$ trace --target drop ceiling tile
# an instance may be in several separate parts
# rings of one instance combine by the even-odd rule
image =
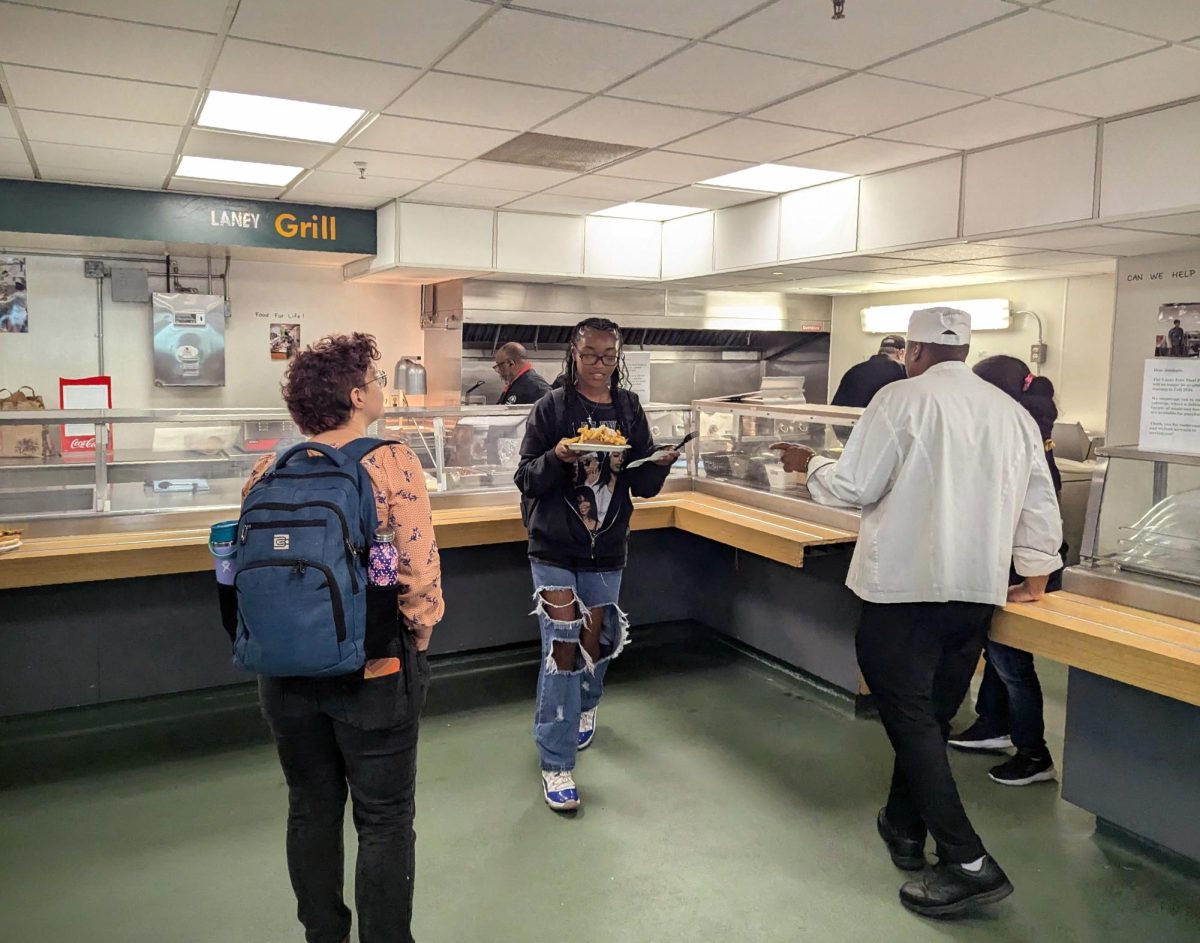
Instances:
[[[99,170],[66,166],[38,161],[42,179],[47,181],[113,187],[134,188],[148,190],[158,190],[162,185],[165,175],[149,171],[111,169]]]
[[[519,199],[506,205],[507,209],[579,216],[588,215],[616,205],[613,200],[603,200],[569,196],[552,193],[543,193]]]
[[[182,125],[188,118],[196,93],[195,89],[17,66],[6,66],[5,70],[12,92],[13,101],[18,107],[112,118]]]
[[[1105,27],[1074,21],[1034,9],[897,59],[873,70],[885,75],[937,84],[988,95],[999,94],[1155,48],[1157,42]]]
[[[1001,259],[1029,253],[1030,249],[1000,246],[989,244],[964,243],[946,245],[891,252],[886,253],[886,258],[918,261],[941,262],[959,262],[986,259]]]
[[[435,72],[427,74],[408,90],[387,110],[388,114],[524,131],[581,101],[585,96],[579,93]]]
[[[1045,9],[1167,40],[1178,41],[1200,36],[1200,5],[1186,0],[1080,0],[1053,0],[1045,5]]]
[[[759,108],[775,100],[844,74],[838,69],[702,43],[681,52],[615,88],[614,95],[672,105],[740,112]]]
[[[1113,228],[1125,230],[1141,230],[1165,233],[1192,235],[1200,235],[1200,212],[1189,213],[1155,217],[1113,224]]]
[[[533,166],[486,161],[472,161],[445,175],[441,180],[448,184],[504,190],[538,191],[567,181],[578,175],[571,171],[556,170]]]
[[[697,186],[688,186],[665,192],[644,199],[644,201],[671,205],[687,206],[710,210],[723,208],[762,200],[766,195],[756,192]]]
[[[4,23],[0,33],[0,61],[11,64],[78,71],[83,66],[90,74],[195,87],[200,80],[214,39],[209,35],[39,9],[6,3],[3,8]]]
[[[830,270],[841,272],[869,272],[890,271],[922,265],[924,261],[910,260],[902,260],[894,258],[869,256],[851,256],[824,260],[821,264]]]
[[[176,192],[217,195],[237,199],[277,199],[284,188],[278,186],[274,187],[247,186],[221,182],[201,181],[175,177],[168,182],[167,189]]]
[[[596,92],[666,56],[683,45],[682,40],[608,26],[503,9],[493,16],[439,63],[439,68],[446,71],[546,86]]]
[[[604,4],[591,0],[522,0],[522,6],[623,26],[693,38],[700,37],[732,21],[760,4],[762,0],[647,0],[605,0]]]
[[[85,145],[164,154],[173,154],[179,142],[182,127],[163,124],[157,124],[21,109],[20,115],[28,140],[56,143]]]
[[[940,0],[851,0],[844,20],[832,21],[829,3],[810,0],[783,0],[711,37],[715,42],[854,69],[861,68],[1012,12],[1014,8],[997,0],[962,0],[953,4]]]
[[[436,182],[425,185],[405,197],[408,202],[458,205],[490,208],[509,203],[529,195],[526,191],[484,188],[464,186]]]
[[[1019,137],[1079,124],[1087,120],[1078,116],[997,99],[992,99],[951,112],[894,128],[886,132],[886,137],[899,141],[966,150],[980,147]]]
[[[992,272],[1000,266],[957,262],[951,262],[912,266],[905,266],[902,270],[902,274],[906,277],[978,275],[988,272]]]
[[[332,3],[325,0],[241,0],[230,34],[234,36],[382,61],[423,67],[431,64],[470,26],[487,13],[486,8],[463,0],[442,0],[432,3],[421,0],[356,0],[352,4]]]
[[[538,132],[643,147],[655,147],[719,123],[725,117],[711,112],[678,108],[608,97],[597,97],[585,102],[563,115],[539,127]]]
[[[18,134],[9,109],[0,106],[0,139],[13,138],[17,138]]]
[[[22,156],[20,160],[7,160],[0,157],[0,178],[23,179],[34,179],[32,169],[27,160]]]
[[[1200,238],[1187,236],[1160,236],[1150,241],[1138,240],[1107,244],[1099,248],[1105,253],[1120,256],[1135,256],[1191,250],[1200,250]]]
[[[1097,258],[1091,261],[1057,266],[1060,270],[1072,275],[1089,274],[1102,274],[1116,272],[1116,260],[1108,258]]]
[[[845,135],[747,119],[736,119],[668,145],[666,149],[670,151],[752,161],[756,163],[774,162],[780,158],[832,144],[845,139]]]
[[[315,52],[300,52],[285,47],[230,38],[224,45],[210,84],[213,89],[374,110],[381,110],[421,75],[419,69]]]
[[[673,185],[659,181],[651,181],[589,174],[564,183],[551,189],[552,194],[607,201],[610,205],[640,200],[649,196],[660,193]]]
[[[896,168],[952,154],[954,150],[863,137],[851,140],[780,161],[780,163],[841,172],[853,175],[865,175]]]
[[[102,173],[110,171],[115,175],[135,176],[156,175],[160,185],[171,167],[171,155],[144,153],[118,149],[43,142],[31,142],[31,149],[40,168],[50,176],[57,176],[49,172],[50,167],[56,170],[69,169]]]
[[[962,106],[980,100],[974,95],[866,74],[857,74],[805,93],[756,113],[754,117],[814,128],[819,128],[856,135],[862,135]]]
[[[404,154],[398,154],[353,148],[341,148],[319,167],[323,171],[359,176],[359,169],[353,165],[356,160],[367,163],[366,172],[367,179],[376,176],[422,181],[433,180],[460,166],[463,161],[453,158],[443,158]]]
[[[183,152],[187,155],[231,160],[270,163],[302,167],[312,167],[332,151],[331,145],[288,141],[194,128],[189,133]]]
[[[342,174],[317,170],[287,192],[286,199],[296,201],[373,208],[391,199],[403,196],[422,185],[422,181],[390,178],[370,175],[365,181]]]
[[[26,5],[87,14],[101,14],[107,18],[214,33],[221,28],[225,10],[228,5],[227,0],[103,0],[102,5],[95,0],[22,0]]]
[[[1051,269],[1066,265],[1085,263],[1089,261],[1094,261],[1094,257],[1078,253],[1058,251],[1038,251],[1005,258],[996,262],[1012,268],[1034,268]]]
[[[1098,117],[1109,117],[1168,102],[1200,95],[1200,51],[1181,46],[1174,46],[1016,92],[1006,97],[1012,100]]]
[[[991,244],[1037,249],[1088,250],[1124,242],[1129,243],[1134,241],[1152,243],[1162,239],[1162,233],[1142,232],[1098,226],[1089,226],[1020,236],[993,238]]]
[[[669,183],[690,184],[745,168],[751,165],[746,162],[716,159],[708,157],[679,154],[662,151],[651,151],[611,165],[598,171],[600,175],[664,181]]]
[[[513,137],[513,132],[382,115],[376,119],[368,128],[353,139],[353,145],[357,148],[468,159],[477,157]]]

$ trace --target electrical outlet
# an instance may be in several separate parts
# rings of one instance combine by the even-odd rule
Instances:
[[[1043,343],[1041,344],[1035,344],[1031,345],[1030,358],[1030,363],[1039,365],[1046,363],[1047,353],[1047,345]]]
[[[84,260],[84,275],[88,278],[95,278],[99,279],[105,277],[106,272],[105,265],[101,260]]]

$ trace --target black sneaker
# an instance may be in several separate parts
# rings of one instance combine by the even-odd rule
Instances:
[[[1039,782],[1056,780],[1056,772],[1051,755],[1048,751],[1035,752],[1019,751],[1005,762],[992,768],[989,772],[989,778],[998,783],[1011,786],[1023,786]]]
[[[901,902],[906,908],[922,916],[941,918],[957,917],[978,906],[996,902],[1005,898],[1013,892],[1013,887],[1004,872],[990,856],[986,856],[979,872],[968,871],[961,865],[941,861],[917,880],[907,883],[901,887],[899,894]]]
[[[880,809],[877,818],[877,830],[887,847],[892,861],[897,868],[908,871],[920,871],[928,864],[924,854],[924,840],[919,841],[897,833],[886,818],[886,809]]]
[[[1013,744],[1009,734],[997,734],[993,731],[986,728],[981,720],[976,720],[968,729],[957,735],[951,735],[948,741],[949,745],[959,750],[966,751],[1000,752],[1011,748]]]

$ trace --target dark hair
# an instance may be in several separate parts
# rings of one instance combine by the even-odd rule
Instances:
[[[614,334],[618,349],[618,362],[610,380],[610,387],[613,403],[616,410],[618,423],[623,430],[628,432],[628,428],[625,424],[619,393],[621,389],[628,390],[627,369],[624,359],[623,338],[619,326],[609,319],[594,317],[583,320],[574,326],[570,336],[570,342],[564,359],[563,380],[563,387],[567,405],[571,406],[578,395],[576,384],[578,378],[575,363],[574,352],[585,331],[589,331]]]
[[[316,435],[342,426],[350,419],[353,409],[350,396],[353,389],[363,387],[368,369],[381,357],[373,335],[357,333],[350,335],[332,335],[322,338],[296,355],[288,367],[283,386],[283,398],[294,421],[306,435]]]
[[[996,355],[980,361],[974,368],[975,374],[997,387],[1019,402],[1033,417],[1037,423],[1043,439],[1050,440],[1058,412],[1054,401],[1055,389],[1051,381],[1044,377],[1031,377],[1029,366],[1017,358],[1005,355]]]
[[[589,512],[585,519],[598,521],[597,504],[595,495],[590,487],[580,486],[575,489],[574,495],[577,511],[580,502],[586,500],[589,504]]]

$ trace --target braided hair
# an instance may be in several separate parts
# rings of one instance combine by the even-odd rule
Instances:
[[[1056,492],[1061,490],[1061,476],[1053,455],[1053,428],[1059,414],[1054,400],[1055,389],[1051,381],[1044,377],[1034,377],[1025,363],[1017,358],[1006,355],[996,355],[980,361],[974,368],[976,375],[1002,390],[1024,407],[1034,419],[1047,449],[1047,459],[1055,485]]]
[[[628,433],[622,406],[622,399],[618,393],[622,390],[629,391],[628,374],[624,356],[623,337],[619,327],[613,320],[597,317],[590,317],[576,324],[571,333],[569,345],[565,356],[562,377],[565,400],[570,415],[570,407],[576,404],[579,396],[576,384],[578,377],[574,354],[585,330],[615,335],[618,350],[618,361],[615,369],[610,378],[610,392],[620,428]]]

